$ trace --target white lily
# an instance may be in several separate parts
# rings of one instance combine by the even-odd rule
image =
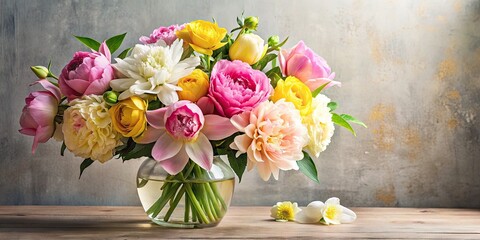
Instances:
[[[310,203],[297,214],[295,221],[302,223],[318,223],[320,222],[327,225],[332,224],[350,223],[356,220],[356,214],[351,210],[341,205],[339,199],[335,197],[330,198],[324,203],[320,201],[315,201]]]

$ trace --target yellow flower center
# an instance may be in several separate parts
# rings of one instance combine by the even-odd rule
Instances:
[[[338,219],[342,213],[342,210],[340,206],[338,205],[328,205],[325,210],[324,217],[329,219],[334,220]]]
[[[295,214],[293,204],[289,202],[285,202],[285,203],[280,204],[277,209],[277,220],[281,220],[292,221],[294,220]]]

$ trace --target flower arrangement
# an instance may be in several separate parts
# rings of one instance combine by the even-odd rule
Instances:
[[[256,167],[261,178],[266,181],[271,177],[278,179],[280,170],[299,170],[311,179],[318,182],[317,173],[314,161],[329,144],[336,124],[355,133],[350,123],[365,124],[350,115],[334,113],[338,105],[320,92],[334,86],[340,86],[326,61],[301,41],[290,49],[282,49],[288,38],[280,43],[278,35],[270,37],[267,42],[255,33],[258,23],[257,17],[238,17],[237,21],[239,26],[229,32],[214,22],[199,20],[184,24],[155,29],[152,34],[140,38],[140,43],[123,51],[112,61],[112,56],[120,47],[127,33],[112,37],[102,42],[86,37],[75,37],[92,51],[77,51],[58,77],[50,71],[50,65],[31,67],[43,89],[29,94],[20,119],[20,133],[34,137],[32,149],[33,154],[39,143],[45,143],[52,137],[62,142],[61,156],[66,149],[85,160],[80,164],[80,174],[95,161],[103,163],[115,157],[126,160],[142,157],[154,158],[173,179],[187,178],[191,174],[202,174],[211,169],[214,155],[227,155],[230,165],[241,181],[245,168],[249,171]],[[224,215],[219,209],[224,204],[210,184],[191,189],[190,185],[172,184],[164,187],[164,193],[147,212],[157,215],[167,202],[174,203],[184,194],[188,194],[192,211],[203,222],[213,221]],[[206,195],[206,198],[195,200],[195,195]]]

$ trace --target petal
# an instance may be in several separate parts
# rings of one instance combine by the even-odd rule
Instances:
[[[351,210],[345,207],[341,206],[342,208],[342,214],[340,218],[340,222],[343,223],[350,223],[355,221],[357,217],[355,213]]]
[[[49,91],[51,93],[56,97],[59,102],[61,98],[61,93],[59,88],[48,81],[49,80],[43,79],[41,79],[37,81],[34,84],[38,83],[42,85],[42,87]]]
[[[103,42],[102,43],[99,48],[99,52],[103,54],[108,60],[110,63],[111,59],[111,53],[105,41]]]
[[[142,144],[146,144],[154,142],[159,139],[159,137],[166,131],[163,129],[158,129],[148,125],[146,129],[140,136],[133,138],[134,142]]]
[[[206,135],[209,140],[220,140],[225,138],[233,134],[238,131],[236,127],[234,127],[230,121],[230,119],[216,115],[210,114],[212,115],[206,115],[204,116],[205,120],[204,127],[202,128],[202,132]]]
[[[340,202],[339,198],[335,197],[334,197],[327,199],[325,203],[327,205],[340,205]]]
[[[250,146],[252,142],[252,139],[245,134],[241,134],[243,135],[236,136],[234,139],[234,143],[239,151],[244,153],[247,152],[247,151]]]
[[[181,149],[183,144],[181,142],[177,141],[176,141],[165,131],[158,139],[155,144],[152,150],[152,155],[155,160],[160,161],[167,160],[165,159],[171,158],[177,154],[180,150]]]
[[[147,117],[147,122],[153,127],[159,129],[163,129],[165,125],[165,118],[164,120],[165,114],[168,108],[161,108],[155,110],[147,111],[146,115]]]
[[[325,84],[326,83],[331,82],[326,86],[325,86],[324,90],[330,88],[328,87],[337,86],[341,87],[341,82],[330,80],[332,79],[326,78],[317,78],[315,79],[310,79],[304,82],[309,88],[312,91],[316,90],[319,87]]]
[[[173,156],[173,157],[160,162],[159,163],[164,169],[166,171],[171,175],[175,175],[182,171],[185,167],[188,162],[189,158],[184,148],[182,147],[178,153],[177,155]]]
[[[317,223],[321,220],[322,216],[322,210],[324,206],[323,202],[319,201],[314,201],[307,205],[307,207],[303,208],[296,216],[295,221],[301,223]]]
[[[190,158],[191,159],[201,167],[207,170],[210,170],[212,166],[213,158],[213,150],[211,145],[208,139],[204,134],[200,133],[197,138],[196,141],[190,142],[185,144],[185,149],[187,153]]]
[[[244,129],[249,125],[250,113],[251,112],[243,112],[243,113],[236,115],[232,116],[232,117],[230,120],[233,125],[234,126],[239,130],[243,132],[244,132]]]
[[[202,111],[204,115],[211,114],[213,114],[214,110],[214,104],[212,100],[208,97],[201,97],[197,102],[197,104]]]

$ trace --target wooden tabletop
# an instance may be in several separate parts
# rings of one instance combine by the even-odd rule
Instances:
[[[269,217],[269,207],[231,207],[225,218],[217,227],[204,229],[173,229],[163,228],[151,223],[147,218],[141,207],[65,206],[0,206],[0,239],[55,239],[59,238],[92,239],[147,239],[151,238],[162,239],[275,239],[283,238],[294,239],[329,238],[439,238],[480,239],[480,209],[440,209],[428,208],[424,209],[408,208],[352,208],[358,215],[357,221],[352,224],[326,226],[322,225],[300,224],[292,222],[285,223],[272,221]]]

